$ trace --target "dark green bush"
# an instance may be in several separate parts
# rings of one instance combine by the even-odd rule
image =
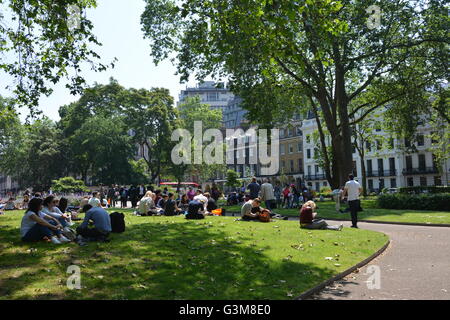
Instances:
[[[450,193],[450,187],[438,186],[417,186],[413,187],[403,187],[399,188],[399,193],[404,194],[408,194],[415,193],[413,194],[431,193],[435,194],[436,193]]]
[[[437,193],[419,194],[405,194],[398,193],[394,194],[383,194],[379,196],[377,201],[380,208],[389,209],[401,209],[424,210],[446,211],[450,211],[450,193],[443,193],[435,194]]]

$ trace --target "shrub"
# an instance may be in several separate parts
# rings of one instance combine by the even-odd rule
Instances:
[[[409,194],[413,193],[414,194],[431,193],[435,194],[436,193],[450,193],[450,187],[438,186],[416,186],[412,187],[403,187],[399,188],[399,193],[404,194]]]
[[[320,193],[325,196],[328,194],[331,194],[332,191],[330,187],[329,186],[325,186],[320,188]]]
[[[85,186],[83,181],[74,179],[73,177],[65,177],[58,180],[53,180],[53,183],[52,188],[54,192],[59,193],[84,192],[88,192],[88,188]]]
[[[401,209],[424,210],[450,211],[450,193],[446,193],[410,194],[404,194],[398,193],[396,194],[383,194],[379,196],[377,201],[380,208],[389,209]]]

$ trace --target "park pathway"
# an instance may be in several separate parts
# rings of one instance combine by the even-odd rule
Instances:
[[[327,287],[309,299],[324,300],[386,300],[390,299],[399,300],[407,299],[415,300],[419,299],[430,300],[450,300],[450,228],[444,227],[430,227],[395,225],[367,223],[358,223],[359,228],[382,232],[389,236],[391,243],[384,253],[356,272],[351,274]],[[369,289],[370,284],[375,282],[366,282],[375,273],[366,274],[367,269],[371,266],[378,266],[380,271],[380,288]],[[329,221],[329,224],[336,224],[341,222]],[[350,226],[350,222],[344,222],[345,227]],[[377,269],[372,267],[368,270]]]

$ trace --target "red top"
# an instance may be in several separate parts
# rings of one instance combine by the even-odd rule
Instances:
[[[312,223],[313,219],[313,211],[311,207],[305,207],[301,209],[300,214],[300,224],[308,224]]]

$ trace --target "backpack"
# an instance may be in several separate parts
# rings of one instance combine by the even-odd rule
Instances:
[[[270,222],[271,220],[270,211],[266,210],[268,209],[263,209],[259,214],[258,216],[259,220],[259,221],[264,222]]]
[[[114,212],[110,214],[111,226],[113,234],[114,233],[121,233],[125,231],[125,226],[124,213]]]

